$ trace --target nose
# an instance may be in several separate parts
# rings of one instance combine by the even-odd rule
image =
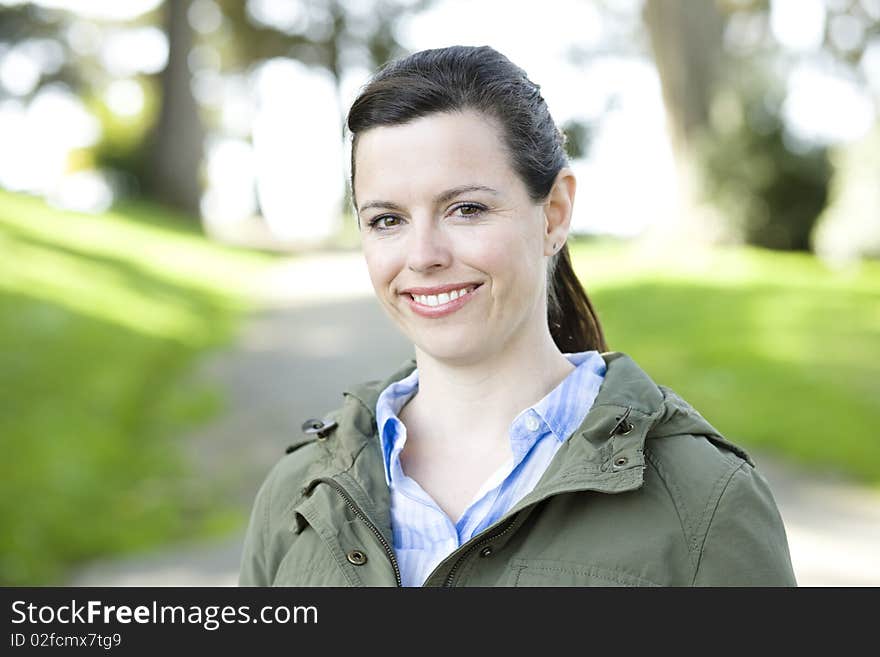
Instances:
[[[416,221],[409,235],[407,265],[410,270],[417,272],[425,272],[435,269],[441,269],[449,266],[452,259],[452,254],[449,242],[447,237],[440,228],[430,221],[420,222]]]

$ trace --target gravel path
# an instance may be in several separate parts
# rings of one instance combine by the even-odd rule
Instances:
[[[411,356],[411,349],[376,304],[360,254],[334,254],[286,261],[275,268],[259,293],[267,308],[249,321],[237,345],[205,362],[199,374],[220,382],[228,391],[230,406],[228,414],[184,440],[197,472],[227,483],[228,499],[220,502],[248,510],[262,478],[290,442],[301,436],[299,427],[306,418],[318,417],[341,402],[340,384],[384,377],[390,369]],[[880,490],[864,488],[833,477],[809,474],[760,454],[752,455],[769,481],[786,525],[795,571],[801,586],[880,586]],[[174,547],[136,558],[94,562],[75,573],[68,583],[85,586],[228,586],[236,584],[241,535],[221,542]]]

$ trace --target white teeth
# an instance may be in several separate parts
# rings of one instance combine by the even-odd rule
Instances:
[[[465,295],[475,289],[468,287],[446,293],[442,293],[438,295],[411,295],[414,300],[422,305],[426,305],[431,307],[435,307],[439,305],[444,305]]]

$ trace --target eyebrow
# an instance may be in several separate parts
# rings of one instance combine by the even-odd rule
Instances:
[[[487,192],[496,195],[500,194],[497,190],[483,185],[463,185],[457,187],[451,188],[437,195],[434,199],[434,205],[450,200],[463,193],[478,191]],[[403,211],[402,207],[390,201],[383,201],[371,201],[365,204],[359,209],[359,213],[371,208],[379,208],[390,209],[398,211]]]

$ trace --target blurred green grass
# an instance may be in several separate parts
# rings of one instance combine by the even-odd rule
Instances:
[[[573,265],[599,313],[610,349],[629,353],[659,383],[672,387],[725,435],[747,448],[797,461],[819,471],[856,478],[875,485],[880,484],[880,445],[875,428],[880,425],[880,262],[866,262],[843,269],[831,269],[810,254],[777,252],[750,248],[685,250],[646,245],[634,248],[621,245],[582,242],[571,245]]]
[[[141,550],[158,544],[226,531],[243,520],[225,510],[211,508],[211,482],[193,481],[181,460],[182,451],[176,443],[184,429],[209,418],[222,407],[221,393],[188,377],[194,358],[233,339],[238,320],[250,307],[246,292],[272,258],[263,254],[235,250],[209,242],[194,221],[148,204],[130,204],[99,217],[58,211],[33,198],[0,192],[0,448],[0,527],[0,585],[56,583],[66,567],[87,558]]]

